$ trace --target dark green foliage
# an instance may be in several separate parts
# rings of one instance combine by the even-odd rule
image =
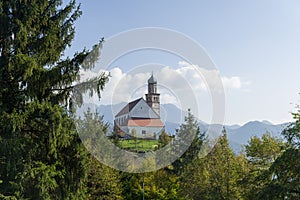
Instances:
[[[158,141],[159,143],[159,148],[161,148],[169,144],[171,140],[170,136],[163,130],[160,136],[159,137]]]
[[[107,77],[103,75],[97,79],[91,80],[91,87],[74,86],[75,81],[79,81],[80,68],[85,69],[93,67],[93,62],[101,44],[95,46],[92,54],[91,61],[81,64],[88,55],[88,50],[77,53],[71,58],[62,59],[65,49],[70,46],[74,36],[74,22],[81,14],[79,8],[73,0],[63,6],[62,1],[58,0],[9,0],[0,2],[0,142],[0,175],[2,182],[0,186],[1,198],[7,198],[52,199],[85,199],[87,190],[85,186],[88,169],[88,156],[75,130],[74,121],[66,107],[69,103],[70,96],[80,100],[79,90],[83,92],[87,90],[99,92],[103,87]]]
[[[287,141],[290,148],[295,148],[299,149],[300,147],[300,110],[297,111],[299,112],[295,113],[292,113],[293,117],[295,120],[294,122],[290,123],[288,127],[282,132],[282,134],[285,138]],[[299,106],[297,107],[299,108]]]
[[[108,167],[104,165],[99,161],[94,158],[91,158],[90,167],[87,186],[88,188],[88,198],[86,199],[95,200],[121,200],[123,199],[122,194],[122,185],[120,181],[120,177],[119,172]]]
[[[79,197],[83,197],[85,191],[83,186],[86,175],[85,168],[86,158],[86,153],[74,128],[73,120],[69,117],[68,112],[58,105],[52,105],[48,102],[40,103],[36,101],[26,104],[24,112],[20,113],[13,112],[10,116],[19,116],[21,120],[18,129],[14,129],[13,125],[14,119],[6,119],[9,124],[1,126],[10,131],[2,131],[2,136],[0,149],[1,155],[1,176],[4,182],[1,185],[1,190],[3,194],[11,196],[15,195],[19,198],[35,198],[50,199]]]
[[[186,169],[183,175],[183,180],[181,183],[181,190],[180,192],[183,197],[189,199],[242,199],[243,195],[242,196],[243,191],[240,185],[242,179],[245,173],[245,158],[241,156],[235,156],[229,146],[226,134],[224,130],[224,135],[220,137],[218,141],[206,157],[202,158],[198,158],[193,161]]]
[[[287,149],[272,165],[266,175],[269,181],[262,189],[259,194],[260,199],[300,199],[300,149]]]
[[[197,121],[193,115],[192,114],[190,110],[188,110],[188,114],[185,118],[184,122],[176,132],[177,139],[176,139],[175,143],[177,142],[180,147],[182,150],[184,146],[188,149],[184,152],[183,152],[182,156],[176,160],[173,164],[174,168],[174,172],[179,175],[183,172],[184,168],[196,158],[199,154],[201,150],[202,145],[205,139],[205,133],[200,133],[200,128]]]
[[[140,174],[134,174],[122,173],[123,177],[122,180],[124,187],[124,195],[125,199],[142,199],[143,193],[143,182],[144,184],[144,198],[147,200],[153,199],[162,200],[173,200],[180,199],[178,195],[179,185],[179,177],[162,169],[155,172]]]
[[[247,189],[247,196],[249,199],[258,198],[259,194],[264,186],[268,183],[270,179],[266,175],[270,167],[273,163],[281,154],[284,149],[284,144],[282,140],[273,137],[267,132],[261,138],[255,137],[257,136],[252,137],[248,144],[245,146],[246,154],[248,158],[249,162],[249,171],[244,179],[243,184],[246,191]]]
[[[89,155],[88,162],[88,168],[87,189],[88,195],[87,199],[119,200],[122,199],[122,186],[120,182],[119,172],[108,167],[102,164],[97,158],[92,156],[97,152],[99,152],[99,148],[106,148],[98,145],[103,139],[106,135],[109,125],[103,121],[103,116],[100,117],[98,113],[93,113],[89,110],[84,114],[84,118],[77,121],[78,125],[78,130],[80,131],[80,135],[85,147],[90,150],[91,155]],[[106,150],[109,151],[109,149]]]
[[[300,112],[296,113],[292,113],[296,122],[291,123],[282,133],[287,141],[287,147],[285,151],[274,161],[265,175],[265,176],[268,181],[262,189],[259,195],[260,199],[300,199],[300,141]]]

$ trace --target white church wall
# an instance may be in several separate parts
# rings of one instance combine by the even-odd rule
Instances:
[[[146,127],[132,126],[128,126],[128,133],[132,134],[133,130],[135,130],[138,138],[148,138],[158,139],[159,135],[162,133],[163,129],[163,127]],[[154,137],[155,134],[155,138]]]
[[[121,115],[115,118],[115,122],[116,121],[118,125],[122,125],[127,123],[128,117],[130,115],[126,114],[123,114],[125,115]]]

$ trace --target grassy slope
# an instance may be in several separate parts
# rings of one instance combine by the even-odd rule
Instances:
[[[155,146],[158,145],[158,141],[156,140],[137,140],[135,143],[135,140],[120,140],[118,146],[124,149],[136,151],[146,151],[155,150]]]

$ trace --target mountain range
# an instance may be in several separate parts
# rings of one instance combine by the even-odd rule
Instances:
[[[273,124],[268,121],[264,120],[265,121],[250,121],[243,125],[224,125],[226,130],[230,146],[236,153],[240,152],[242,150],[243,146],[247,144],[251,137],[255,136],[260,137],[268,131],[271,135],[271,136],[280,138],[282,130],[289,124],[287,123],[277,124]],[[184,116],[186,116],[187,112],[180,109],[176,106],[172,104],[161,104],[161,118],[165,123],[165,129],[168,134],[173,135],[175,134],[180,125],[184,120]],[[97,110],[99,114],[104,116],[104,121],[108,122],[112,127],[115,115],[127,104],[125,103],[121,103],[113,105],[104,105],[96,106]],[[204,122],[200,120],[197,120],[199,124],[201,132],[207,132],[210,127],[211,134],[220,135],[220,133],[213,133],[216,127],[224,126],[219,124],[209,124]]]

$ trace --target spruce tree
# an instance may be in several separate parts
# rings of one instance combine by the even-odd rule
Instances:
[[[192,114],[190,109],[188,109],[188,111],[187,115],[184,120],[184,123],[180,125],[180,129],[176,130],[176,134],[175,145],[178,145],[180,152],[184,148],[186,148],[186,151],[182,153],[181,157],[179,158],[172,164],[174,168],[174,172],[179,175],[181,175],[184,170],[184,168],[196,158],[198,157],[201,150],[202,145],[205,140],[205,133],[201,133],[200,131],[200,127],[198,123],[193,114]]]
[[[99,93],[108,77],[103,75],[96,79],[90,80],[92,89],[85,84],[80,84],[76,88],[74,83],[79,81],[79,70],[93,67],[95,59],[99,56],[97,51],[101,44],[95,46],[95,51],[87,57],[89,52],[85,50],[76,54],[72,57],[64,57],[65,49],[70,46],[75,34],[74,23],[81,14],[80,7],[72,0],[64,5],[61,0],[0,0],[0,7],[0,181],[0,190],[1,198],[30,199],[85,199],[87,190],[85,183],[87,176],[87,154],[76,132],[71,112],[67,109],[72,95],[75,100],[82,100],[81,92],[88,89]]]
[[[243,156],[235,156],[233,152],[230,148],[225,129],[223,131],[223,135],[219,137],[217,142],[211,150],[206,157],[196,159],[188,165],[183,174],[183,181],[181,182],[180,193],[185,199],[243,199],[243,190],[241,187],[241,183],[246,172],[245,166],[246,160]]]

